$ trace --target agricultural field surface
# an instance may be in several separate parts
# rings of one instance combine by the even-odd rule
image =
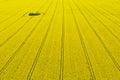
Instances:
[[[0,0],[0,80],[120,80],[120,0]]]

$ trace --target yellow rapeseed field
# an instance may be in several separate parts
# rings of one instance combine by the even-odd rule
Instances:
[[[120,80],[120,0],[0,0],[0,80]]]

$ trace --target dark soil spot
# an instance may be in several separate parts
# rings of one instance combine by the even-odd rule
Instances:
[[[41,14],[39,13],[29,13],[29,16],[39,16]]]

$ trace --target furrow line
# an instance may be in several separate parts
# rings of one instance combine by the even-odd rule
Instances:
[[[81,14],[82,14],[89,26],[98,38],[102,44],[104,48],[108,54],[108,55],[111,59],[116,68],[120,71],[120,65],[119,64],[113,56],[112,54],[107,47],[104,42],[96,31],[93,27],[92,25],[84,14],[80,9],[79,6],[77,6]]]
[[[31,80],[32,75],[36,66],[40,56],[40,54],[43,48],[47,38],[49,32],[52,26],[51,25],[54,18],[55,12],[56,12],[57,4],[57,2],[55,8],[53,15],[51,19],[47,30],[44,37],[38,50],[32,65],[29,72],[27,76],[27,80]]]
[[[96,80],[95,74],[90,60],[86,46],[81,32],[79,28],[79,26],[74,13],[72,8],[70,4],[71,9],[74,19],[76,26],[77,31],[80,39],[81,40],[81,44],[84,52],[85,57],[87,61],[88,67],[90,72],[91,78],[91,80]],[[75,3],[77,2],[74,2],[76,6],[79,6]],[[79,10],[80,10],[80,9],[79,8]]]

